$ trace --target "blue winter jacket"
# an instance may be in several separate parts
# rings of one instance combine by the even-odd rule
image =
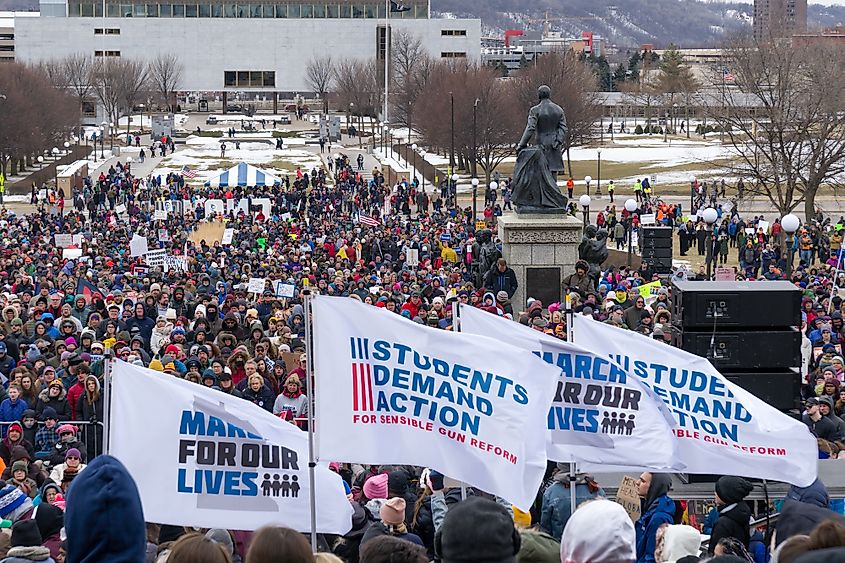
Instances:
[[[546,489],[543,495],[540,526],[542,530],[552,536],[555,540],[560,541],[564,529],[571,515],[571,500],[570,489],[561,482],[556,481]],[[576,507],[589,500],[605,496],[604,490],[600,489],[595,493],[591,493],[587,484],[580,480],[575,485],[576,499]]]
[[[656,533],[660,526],[665,523],[670,525],[674,523],[675,505],[673,500],[667,495],[663,495],[652,502],[651,506],[645,511],[635,525],[637,548],[637,563],[655,563],[654,553],[656,545]]]
[[[20,422],[25,411],[29,408],[27,402],[19,398],[14,403],[8,398],[0,402],[0,421],[5,422]]]

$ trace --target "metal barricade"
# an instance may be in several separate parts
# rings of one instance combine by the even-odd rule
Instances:
[[[86,463],[90,463],[91,459],[103,453],[104,437],[104,426],[103,422],[78,421],[58,421],[55,428],[67,424],[77,427],[77,439],[85,450],[83,454],[86,459]],[[0,430],[2,430],[2,436],[4,440],[11,422],[0,422]],[[44,426],[44,422],[37,422],[36,426],[39,429]],[[29,433],[25,429],[25,434]],[[35,444],[31,444],[35,449]]]

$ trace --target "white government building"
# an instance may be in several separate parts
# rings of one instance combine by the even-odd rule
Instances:
[[[40,0],[40,17],[14,17],[14,49],[16,61],[31,62],[60,58],[71,53],[84,52],[96,57],[126,57],[149,60],[161,53],[176,53],[184,65],[180,91],[221,93],[231,99],[233,92],[260,92],[275,97],[280,93],[308,92],[306,67],[311,57],[330,54],[337,58],[384,58],[386,23],[392,32],[406,30],[419,36],[425,48],[434,57],[448,59],[459,58],[480,59],[481,22],[477,19],[431,18],[429,0],[405,0],[399,3],[406,11],[390,13],[389,25],[386,18],[390,0],[344,0],[305,2],[290,0],[240,0],[236,3],[219,0]]]

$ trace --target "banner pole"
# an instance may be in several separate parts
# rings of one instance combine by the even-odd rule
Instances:
[[[461,332],[460,319],[460,307],[459,302],[457,299],[452,303],[453,321],[453,331],[459,333]],[[461,501],[466,500],[467,494],[466,484],[462,480],[460,489],[461,491]]]
[[[311,307],[311,301],[312,297],[310,289],[303,289],[303,296],[304,320],[305,321],[306,367],[307,384],[312,394],[312,400],[308,410],[309,487],[310,514],[311,524],[311,547],[313,552],[317,553],[316,482],[315,472],[316,466],[314,451],[314,409],[316,401],[316,386],[314,380],[313,353]]]
[[[111,426],[110,421],[112,409],[111,408],[111,400],[112,366],[114,359],[111,349],[105,351],[104,364],[104,388],[103,395],[104,409],[103,434],[103,453],[108,454],[110,451],[110,430]]]
[[[567,325],[567,341],[574,344],[574,312],[572,308],[572,303],[571,294],[570,290],[567,290],[565,296],[565,310]]]
[[[570,509],[571,507],[570,518],[576,510],[577,506],[576,491],[576,464],[574,460],[570,464],[569,478],[570,486]]]

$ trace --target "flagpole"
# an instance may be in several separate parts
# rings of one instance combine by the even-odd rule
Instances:
[[[459,300],[456,299],[452,304],[453,320],[453,331],[459,333],[461,332],[460,319],[460,311]],[[461,488],[461,500],[466,500],[467,496],[467,491],[465,483],[462,480],[460,490]]]
[[[110,420],[112,411],[111,404],[112,365],[114,361],[114,356],[110,348],[105,352],[104,363],[104,383],[103,398],[104,410],[103,433],[103,453],[107,455],[110,451],[110,431],[111,427]],[[93,430],[96,432],[96,428]]]
[[[385,44],[384,57],[385,61],[384,68],[384,97],[383,120],[387,125],[385,126],[389,128],[388,109],[389,85],[389,79],[388,75],[389,69],[390,33],[389,22],[389,17],[391,8],[390,4],[390,0],[385,0],[385,5],[386,13],[384,38]]]
[[[311,545],[313,553],[317,553],[317,529],[316,506],[316,479],[315,474],[316,464],[314,452],[314,411],[316,400],[316,386],[314,381],[313,354],[311,307],[312,296],[310,289],[303,289],[303,301],[305,328],[306,358],[306,369],[307,387],[311,390],[312,400],[308,410],[308,415],[309,491],[311,529]]]
[[[572,303],[571,294],[569,290],[567,290],[565,296],[565,310],[567,326],[567,339],[570,343],[574,343],[574,312],[572,308]]]
[[[574,344],[574,311],[572,307],[572,302],[571,291],[567,289],[565,296],[565,309],[567,328],[567,341]],[[569,479],[570,485],[570,514],[573,515],[577,507],[576,486],[576,475],[577,471],[575,462],[573,459],[570,463]]]

